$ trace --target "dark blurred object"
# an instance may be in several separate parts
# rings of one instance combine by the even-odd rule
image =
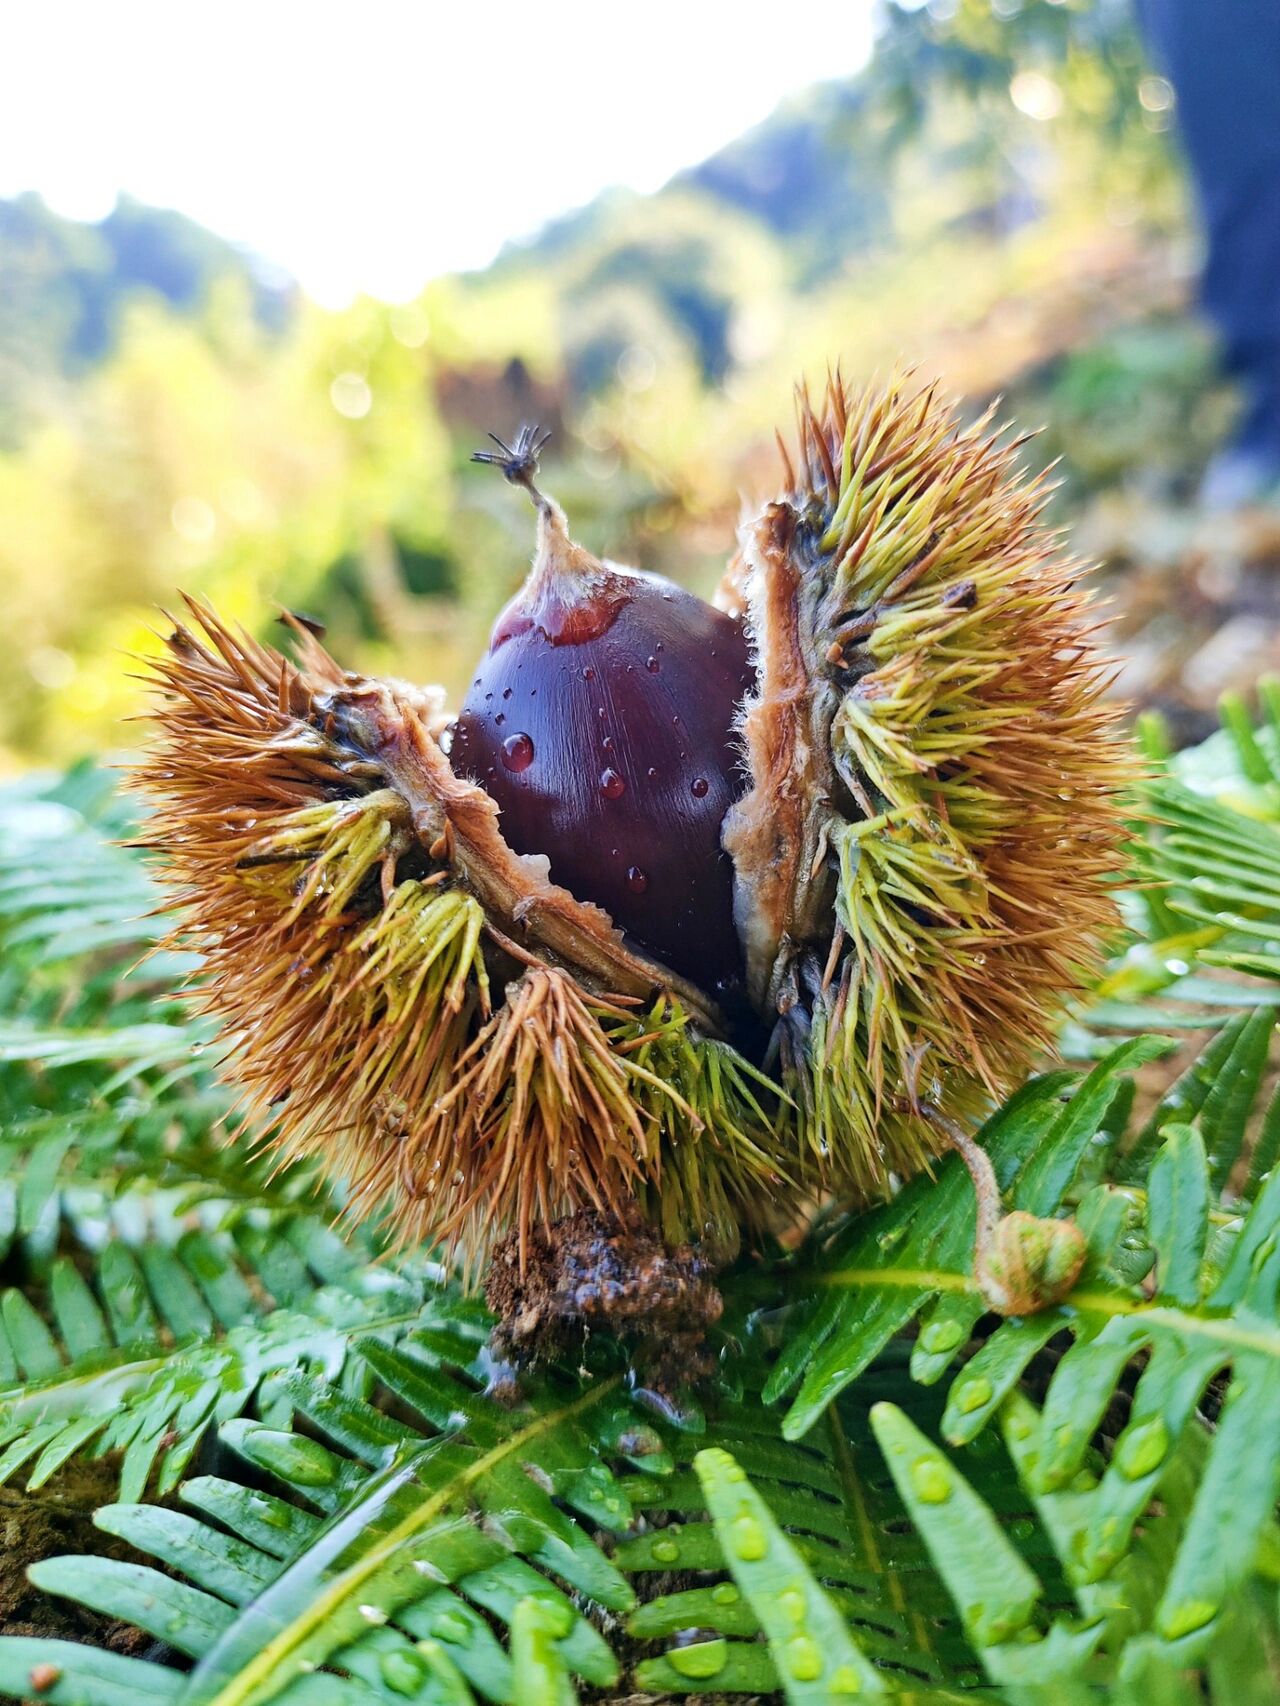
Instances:
[[[1267,0],[1138,0],[1140,15],[1154,53],[1175,87],[1180,128],[1200,199],[1208,242],[1201,297],[1222,338],[1224,363],[1243,390],[1244,412],[1234,440],[1210,466],[1202,490],[1203,501],[1215,507],[1238,507],[1261,500],[1280,501],[1280,3]]]

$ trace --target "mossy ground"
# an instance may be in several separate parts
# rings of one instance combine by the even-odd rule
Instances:
[[[131,1547],[104,1535],[92,1523],[93,1511],[117,1497],[119,1463],[73,1460],[48,1484],[31,1493],[14,1486],[0,1487],[0,1627],[6,1635],[56,1638],[79,1641],[125,1653],[140,1653],[150,1645],[149,1638],[131,1627],[73,1603],[47,1595],[32,1585],[26,1573],[29,1564],[66,1553],[92,1552],[103,1556],[137,1558]]]

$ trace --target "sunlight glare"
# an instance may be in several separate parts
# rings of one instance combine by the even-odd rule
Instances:
[[[78,218],[103,216],[119,192],[182,211],[293,272],[314,296],[337,307],[361,291],[404,302],[440,272],[485,266],[502,247],[616,183],[649,192],[767,116],[779,101],[821,79],[847,76],[865,62],[872,42],[872,0],[814,0],[798,28],[771,12],[657,0],[639,12],[570,0],[462,7],[370,0],[357,11],[278,3],[124,0],[110,7],[52,2],[15,10],[5,26],[8,73],[0,93],[0,195],[37,189],[56,210]]]

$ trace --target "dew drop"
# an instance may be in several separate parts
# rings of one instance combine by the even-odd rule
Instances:
[[[380,1659],[379,1666],[383,1682],[391,1692],[404,1696],[412,1696],[417,1694],[427,1674],[426,1665],[422,1657],[412,1650],[402,1651],[398,1650],[385,1653]]]
[[[722,1637],[685,1647],[671,1649],[666,1656],[668,1661],[679,1674],[692,1679],[713,1678],[723,1669],[728,1657],[728,1644]]]
[[[940,1321],[926,1326],[921,1332],[919,1342],[921,1349],[929,1354],[941,1354],[953,1349],[960,1341],[963,1335],[962,1327],[954,1321]]]
[[[710,1596],[713,1602],[719,1605],[730,1605],[738,1603],[741,1598],[741,1593],[735,1584],[728,1582],[722,1582],[712,1589]]]
[[[702,798],[706,796],[709,790],[709,783],[706,778],[701,776],[694,779],[691,784],[691,791],[694,796],[698,798]]]
[[[840,1697],[849,1697],[861,1694],[863,1690],[861,1678],[851,1666],[842,1665],[832,1674],[829,1684],[830,1694]]]
[[[627,868],[626,879],[628,887],[633,893],[642,894],[648,889],[648,878],[646,874],[640,867],[633,865]]]
[[[764,1530],[756,1518],[748,1513],[734,1519],[731,1528],[731,1542],[735,1555],[744,1562],[758,1561],[767,1554],[767,1540]]]
[[[646,669],[651,673],[655,674],[659,672],[661,668],[661,662],[656,656],[650,655],[646,661]]]
[[[444,1611],[434,1619],[431,1625],[431,1633],[438,1640],[459,1646],[469,1646],[472,1640],[472,1629],[468,1619],[456,1611]]]
[[[661,1539],[654,1542],[652,1550],[654,1558],[663,1563],[675,1563],[679,1557],[679,1547],[674,1541]]]
[[[657,779],[658,775],[658,770],[654,767],[649,767],[647,774],[648,779],[653,780]]]
[[[782,1590],[778,1596],[778,1605],[792,1623],[799,1625],[804,1622],[807,1611],[807,1602],[803,1590],[797,1586],[793,1585]]]
[[[930,1504],[945,1503],[952,1493],[952,1478],[944,1464],[934,1457],[921,1457],[912,1465],[910,1473],[912,1485],[918,1497],[924,1502]]]
[[[495,724],[499,726],[503,725],[505,722],[505,714],[499,711],[495,716]]]
[[[512,697],[513,691],[512,687],[508,687],[503,690],[502,697],[504,700],[508,700]]]
[[[980,1377],[962,1382],[955,1390],[953,1396],[956,1407],[962,1414],[969,1414],[987,1404],[993,1395],[993,1389],[989,1380]]]
[[[599,781],[600,792],[608,799],[618,799],[625,791],[626,784],[622,776],[610,766],[601,773]]]
[[[502,762],[509,771],[518,774],[528,769],[534,758],[534,745],[530,736],[524,732],[518,732],[506,738],[502,746]]]
[[[1169,1444],[1168,1432],[1162,1418],[1156,1418],[1128,1429],[1117,1444],[1114,1461],[1119,1472],[1128,1479],[1137,1480],[1152,1472],[1165,1459]]]
[[[824,1666],[821,1650],[813,1639],[806,1635],[797,1635],[788,1640],[784,1649],[786,1666],[793,1678],[798,1681],[813,1681],[821,1676]]]
[[[388,1614],[386,1610],[375,1604],[365,1603],[359,1605],[359,1612],[364,1621],[374,1626],[380,1626],[388,1622]]]
[[[590,667],[585,667],[582,672],[583,679],[589,682],[595,680],[596,676],[596,671]]]

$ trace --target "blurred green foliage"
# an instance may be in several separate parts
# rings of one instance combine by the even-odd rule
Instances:
[[[942,374],[977,405],[1008,386],[1051,414],[1051,444],[1078,483],[1121,478],[1140,456],[1149,425],[1186,458],[1200,443],[1178,429],[1209,362],[1203,341],[1171,307],[1182,289],[1170,271],[1183,228],[1179,179],[1166,141],[1167,105],[1142,62],[1127,8],[1106,0],[941,0],[927,8],[887,7],[879,50],[860,78],[816,90],[654,197],[613,192],[477,275],[437,281],[406,306],[364,300],[333,314],[282,288],[191,222],[125,204],[101,227],[56,220],[33,198],[0,206],[0,620],[9,662],[0,676],[0,769],[130,743],[138,689],[125,658],[154,648],[158,612],[188,589],[262,632],[284,605],[322,617],[344,662],[459,687],[531,545],[529,519],[499,483],[465,467],[472,446],[531,417],[555,429],[547,477],[587,544],[708,590],[732,547],[741,491],[760,498],[774,478],[772,438],[798,373],[820,381],[829,360],[858,376],[905,359]]]

